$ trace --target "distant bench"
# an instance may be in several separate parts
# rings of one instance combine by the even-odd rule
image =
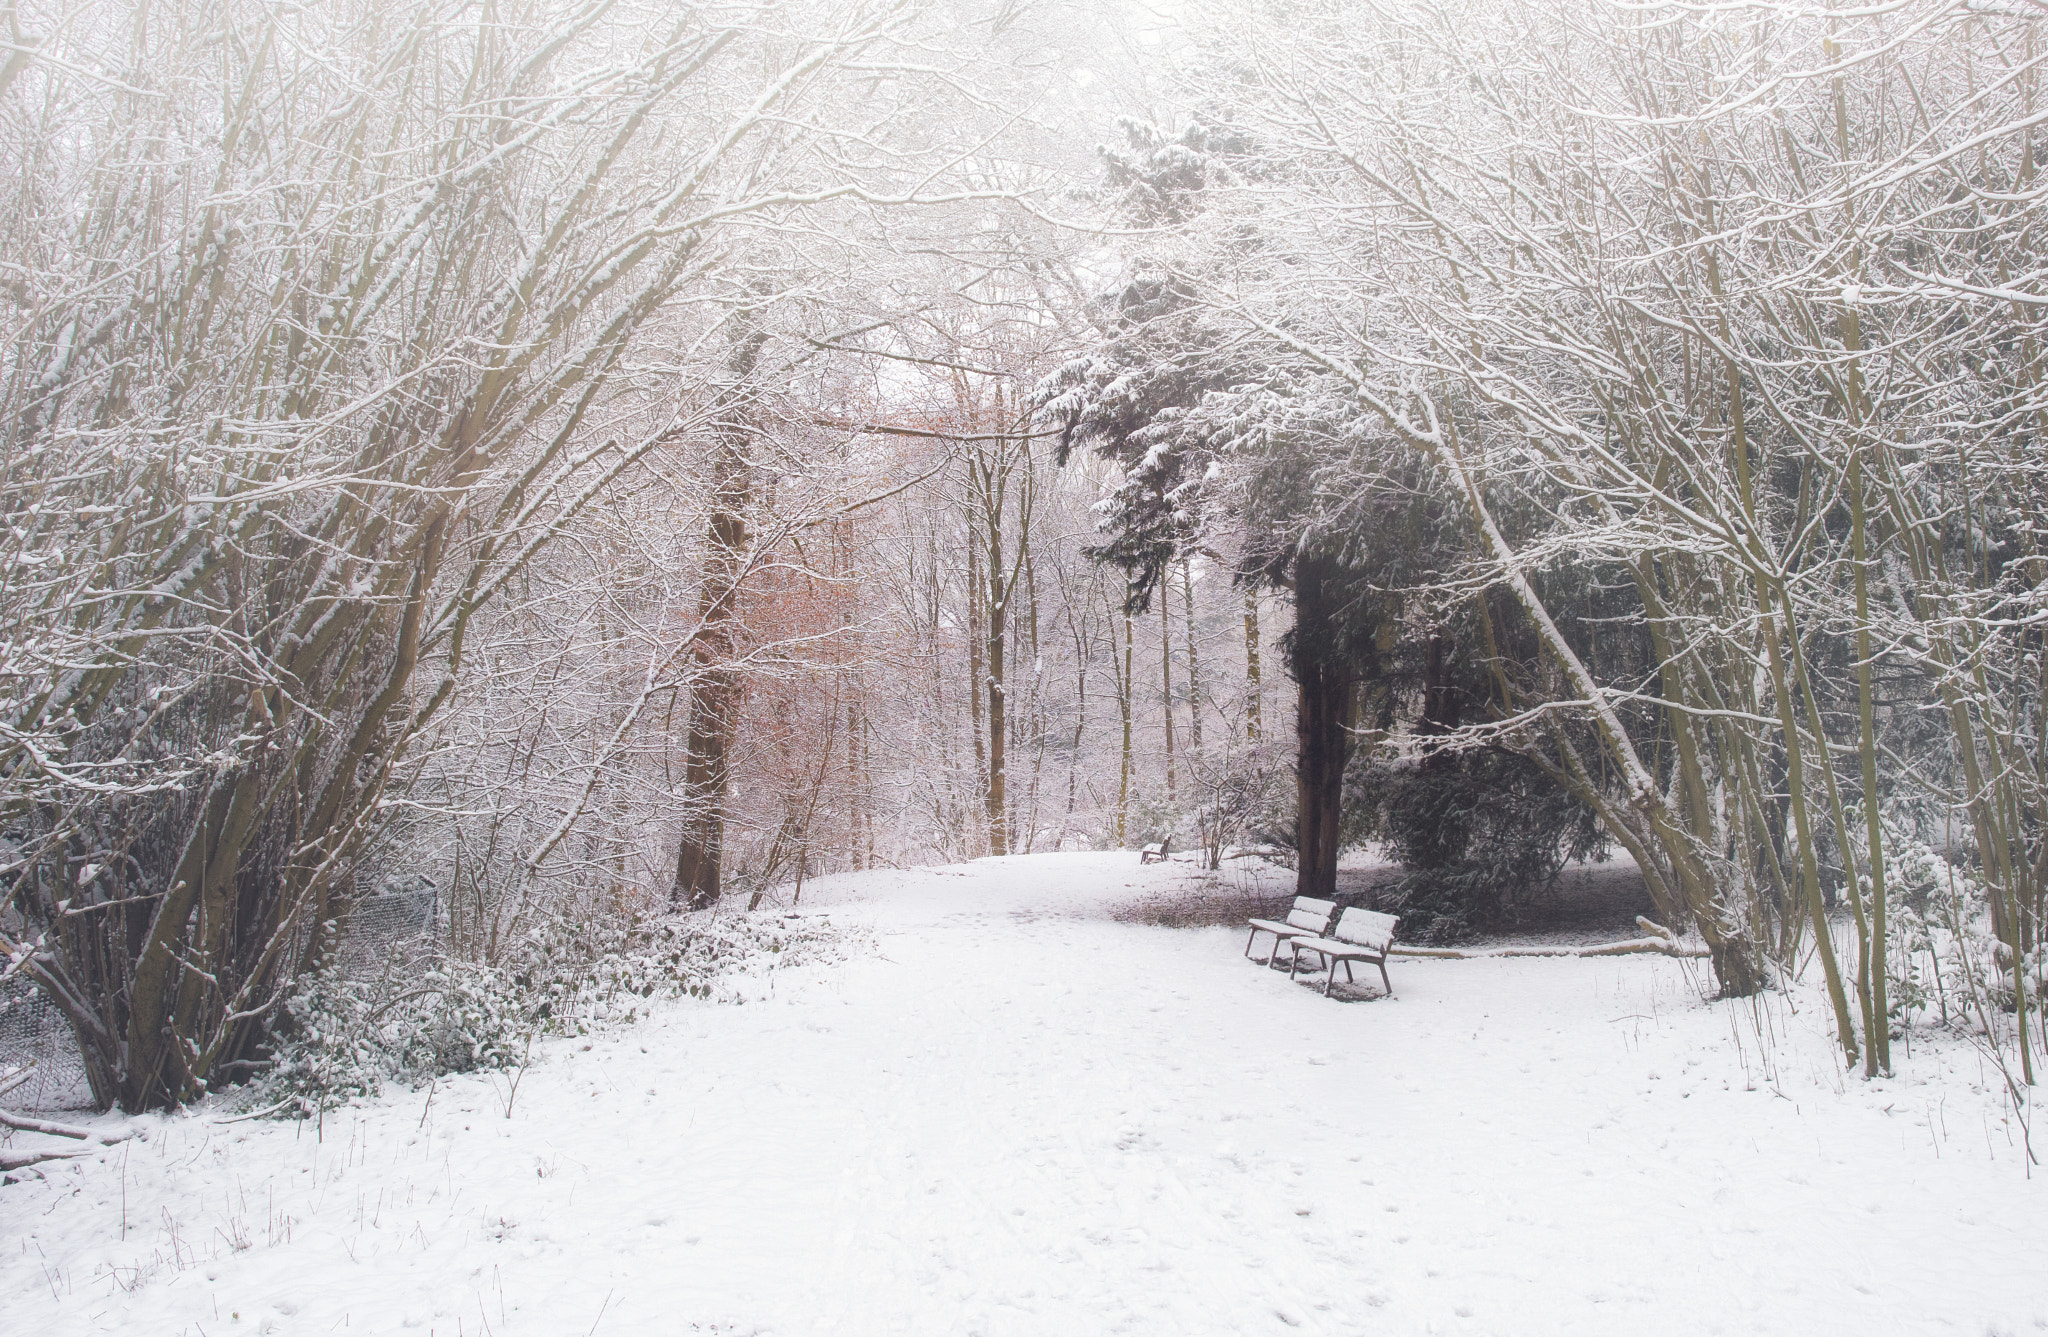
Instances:
[[[1144,845],[1141,850],[1141,864],[1148,864],[1167,861],[1170,850],[1170,837],[1160,841]]]

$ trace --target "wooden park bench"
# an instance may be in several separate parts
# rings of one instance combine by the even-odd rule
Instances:
[[[1298,936],[1316,937],[1327,933],[1337,909],[1335,902],[1309,897],[1296,897],[1285,921],[1252,917],[1248,922],[1250,927],[1245,954],[1250,959],[1253,943],[1260,932],[1271,933],[1275,938],[1275,947],[1266,964],[1276,964],[1279,945],[1283,940]]]
[[[1144,845],[1141,850],[1141,864],[1148,864],[1167,861],[1170,850],[1170,837],[1160,841]]]
[[[1291,953],[1289,976],[1293,979],[1302,951],[1312,952],[1326,960],[1328,971],[1323,992],[1327,996],[1334,981],[1335,966],[1341,961],[1346,967],[1348,981],[1355,982],[1351,962],[1362,961],[1379,966],[1388,997],[1392,995],[1391,983],[1386,971],[1386,958],[1394,942],[1398,919],[1393,915],[1357,908],[1343,910],[1334,931],[1324,936],[1293,936],[1286,940]]]

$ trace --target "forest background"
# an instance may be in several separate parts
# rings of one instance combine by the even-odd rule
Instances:
[[[1303,893],[1328,894],[1344,847],[1378,839],[1408,870],[1388,895],[1412,935],[1451,938],[1506,921],[1570,859],[1620,846],[1641,868],[1661,923],[1702,940],[1726,995],[1819,970],[1848,1063],[1884,1071],[1891,1037],[1918,1023],[1974,1026],[2032,1083],[2048,903],[2042,304],[2038,5],[1290,4],[1145,13],[1006,3],[271,5],[7,6],[0,145],[8,160],[0,479],[0,770],[8,975],[33,981],[74,1029],[96,1101],[136,1109],[188,1100],[271,1064],[287,1002],[331,958],[368,900],[430,884],[451,955],[527,979],[535,953],[721,903],[794,902],[821,871],[1150,841],[1291,860]]]

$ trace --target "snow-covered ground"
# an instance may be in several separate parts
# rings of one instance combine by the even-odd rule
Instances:
[[[1916,1043],[1898,1078],[1867,1084],[1839,1076],[1820,1008],[1778,996],[1762,1007],[1701,1002],[1697,964],[1658,958],[1395,962],[1396,999],[1328,1000],[1242,959],[1242,932],[1120,923],[1110,909],[1200,878],[1188,863],[1144,869],[1123,853],[1037,856],[825,879],[806,887],[805,903],[875,929],[881,949],[846,965],[780,972],[754,1004],[681,1003],[632,1028],[547,1045],[506,1110],[508,1076],[461,1078],[300,1125],[223,1121],[219,1110],[148,1122],[147,1137],[0,1190],[0,1329],[9,1334],[419,1333],[442,1337],[674,1334],[1359,1334],[2008,1333],[2048,1328],[2048,1177],[2030,1179],[1993,1070],[1964,1042]]]

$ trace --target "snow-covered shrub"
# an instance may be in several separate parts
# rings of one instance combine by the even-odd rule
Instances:
[[[842,959],[855,944],[841,928],[818,916],[767,917],[688,914],[575,922],[555,919],[533,929],[495,966],[435,954],[370,978],[332,967],[304,979],[274,1020],[272,1066],[248,1091],[247,1103],[300,1117],[379,1092],[386,1083],[416,1085],[449,1073],[517,1067],[528,1061],[534,1039],[549,1034],[582,1034],[601,1024],[632,1021],[653,1000],[692,997],[721,1001],[745,999],[747,981],[783,965]]]
[[[1162,791],[1135,793],[1127,806],[1126,846],[1141,846],[1162,841],[1173,841],[1176,847],[1185,846],[1185,840],[1175,838],[1185,823],[1185,812],[1178,801],[1168,799]]]
[[[1195,821],[1207,868],[1219,868],[1225,849],[1250,843],[1291,850],[1295,789],[1292,755],[1270,745],[1257,744],[1233,750],[1212,766],[1197,757],[1190,765],[1197,799]]]
[[[1418,755],[1386,747],[1359,750],[1347,773],[1347,838],[1357,842],[1375,841],[1406,870],[1375,904],[1401,916],[1403,937],[1414,942],[1455,943],[1511,923],[1524,906],[1555,885],[1560,870],[1574,860],[1606,857],[1607,839],[1592,810],[1529,759],[1495,748]]]
[[[1887,944],[1889,1023],[1896,1038],[1912,1023],[1962,1024],[1974,1017],[1982,1027],[1984,1010],[2010,1014],[2016,1007],[2011,947],[1994,934],[1985,889],[1965,868],[1956,866],[1926,842],[1889,819],[1882,824],[1888,900]],[[2048,983],[2048,946],[2037,945],[2022,969],[2030,1007],[2041,1008],[2043,983]],[[1870,890],[1866,880],[1861,890],[1867,899]]]
[[[276,1045],[271,1069],[251,1091],[255,1101],[301,1115],[377,1093],[387,1081],[415,1083],[449,1073],[516,1066],[547,1017],[547,1003],[524,994],[501,969],[443,957],[404,977],[355,978],[333,967],[308,977],[286,1002],[272,1029]]]
[[[763,969],[843,958],[846,939],[838,927],[819,916],[752,916],[683,914],[623,919],[592,925],[555,921],[532,930],[515,954],[514,979],[522,993],[546,1000],[556,1029],[574,1033],[599,1022],[632,1020],[649,1000],[686,997],[728,1000],[744,995],[743,980]]]

